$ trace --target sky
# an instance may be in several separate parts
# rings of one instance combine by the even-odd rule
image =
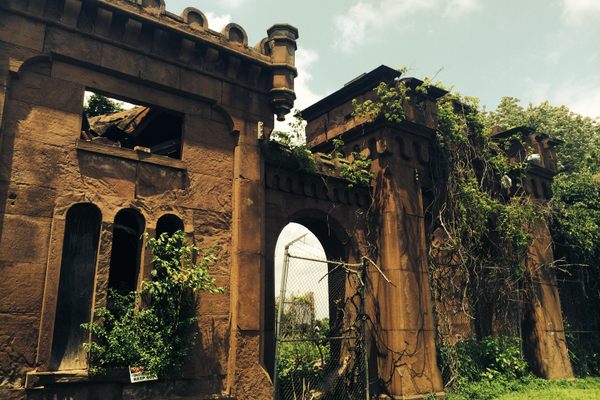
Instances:
[[[382,64],[395,68],[408,67],[408,76],[434,78],[452,86],[464,95],[479,97],[487,110],[493,110],[503,96],[518,97],[524,104],[546,100],[556,105],[565,104],[577,113],[600,118],[600,0],[306,0],[300,1],[246,0],[166,0],[167,9],[179,15],[185,7],[196,7],[207,15],[209,28],[219,31],[227,22],[237,22],[247,31],[250,45],[258,43],[272,24],[284,21],[297,27],[300,34],[296,63],[300,73],[296,81],[297,108],[303,109],[340,88],[355,77]]]
[[[288,299],[293,295],[297,296],[312,292],[314,296],[315,315],[318,320],[329,316],[328,278],[327,279],[328,265],[323,262],[303,260],[292,256],[297,256],[319,260],[326,260],[324,249],[316,236],[301,224],[290,223],[281,231],[275,250],[275,297],[280,296],[281,290],[285,246],[296,239],[300,239],[290,246],[289,253],[292,257],[289,261],[286,286],[284,297]]]

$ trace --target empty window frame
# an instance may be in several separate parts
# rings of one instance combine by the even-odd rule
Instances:
[[[167,156],[172,158],[181,159],[182,132],[184,115],[155,106],[146,106],[125,102],[93,92],[86,91],[82,120],[81,135],[82,140],[141,151],[152,154]]]
[[[82,203],[74,205],[67,211],[63,244],[57,303],[50,366],[50,370],[62,370],[83,369],[87,367],[86,354],[82,345],[88,341],[88,333],[81,328],[81,324],[90,322],[101,221],[100,211],[94,205]]]
[[[113,236],[111,256],[110,260],[109,279],[108,287],[121,295],[125,295],[137,289],[143,242],[143,234],[145,226],[144,218],[138,211],[131,209],[123,209],[116,214],[113,226]]]
[[[159,237],[162,233],[166,233],[169,235],[174,235],[172,234],[179,230],[184,230],[184,226],[181,219],[175,215],[171,214],[167,214],[162,216],[161,216],[157,222],[156,229],[156,237]]]

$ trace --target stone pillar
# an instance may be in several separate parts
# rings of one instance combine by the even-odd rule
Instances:
[[[442,379],[437,365],[430,289],[428,275],[424,220],[420,188],[413,169],[406,166],[393,165],[393,168],[385,167],[379,171],[375,188],[375,201],[379,213],[378,264],[383,272],[392,283],[388,283],[380,277],[373,277],[373,287],[375,298],[375,316],[378,320],[378,327],[374,328],[378,353],[378,374],[384,390],[392,397],[413,398],[443,390]]]
[[[559,294],[554,270],[548,267],[553,262],[552,241],[549,230],[544,222],[540,222],[534,227],[533,234],[534,239],[528,252],[527,267],[531,278],[528,289],[529,297],[525,299],[523,322],[523,338],[525,342],[525,354],[534,372],[541,377],[548,379],[566,379],[574,377],[571,363],[568,355]]]
[[[234,157],[233,208],[231,283],[231,332],[228,364],[227,387],[229,394],[241,399],[266,399],[272,397],[272,383],[261,363],[261,334],[263,330],[262,322],[264,269],[265,221],[263,164],[258,139],[258,123],[242,122]]]

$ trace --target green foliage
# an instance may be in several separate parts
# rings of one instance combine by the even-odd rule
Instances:
[[[110,99],[111,98],[94,93],[90,97],[84,107],[84,112],[87,117],[92,117],[100,115],[111,114],[123,111],[123,109],[120,103]]]
[[[195,328],[198,294],[202,292],[223,293],[223,289],[218,287],[208,271],[208,267],[216,261],[216,249],[212,248],[203,253],[195,246],[186,242],[184,231],[177,231],[171,236],[165,233],[156,238],[148,238],[148,246],[153,255],[152,260],[154,267],[151,280],[143,281],[141,291],[122,295],[114,291],[109,292],[108,307],[96,310],[96,321],[82,326],[91,331],[93,340],[87,347],[90,365],[93,372],[102,374],[110,369],[131,366],[143,366],[149,371],[162,375],[170,375],[176,373],[189,355],[195,343],[196,334]]]
[[[271,134],[271,139],[289,150],[292,158],[298,163],[299,169],[311,173],[317,173],[317,165],[309,146],[304,139],[304,122],[299,111],[296,109],[294,122],[290,123],[291,132],[275,131]],[[332,142],[334,148],[330,155],[334,159],[345,160],[341,163],[340,172],[340,176],[349,181],[349,188],[355,185],[362,186],[369,186],[373,175],[370,171],[371,164],[371,160],[362,154],[357,152],[352,152],[351,160],[349,162],[341,150],[345,143],[340,139],[333,139]]]
[[[294,110],[294,120],[289,124],[290,130],[289,132],[279,131],[273,131],[270,137],[273,141],[278,143],[289,150],[291,156],[298,164],[299,169],[309,173],[317,173],[317,168],[316,163],[312,155],[310,148],[305,141],[304,132],[305,123],[301,115],[300,110]]]
[[[521,342],[519,338],[500,336],[495,337],[489,336],[479,341],[474,339],[467,339],[451,345],[444,345],[440,347],[440,355],[442,368],[450,375],[450,384],[459,386],[483,380],[490,381],[500,379],[510,380],[523,377],[526,373],[527,365],[521,354]]]
[[[504,97],[494,112],[488,113],[486,117],[488,126],[498,125],[508,128],[519,126],[528,126],[563,142],[559,148],[557,154],[560,174],[554,179],[553,186],[554,196],[552,203],[554,210],[553,236],[559,245],[559,256],[565,257],[569,263],[594,265],[600,254],[600,181],[598,177],[600,173],[600,120],[582,116],[572,112],[565,106],[556,107],[544,102],[536,106],[530,104],[526,107],[521,106],[517,98]]]
[[[502,378],[491,381],[484,380],[452,389],[448,393],[445,399],[452,400],[491,400],[495,399],[508,400],[524,400],[535,399],[556,400],[558,399],[565,400],[595,399],[600,398],[600,379],[596,378],[579,379],[567,381],[554,381],[538,378],[531,375],[527,375],[521,378],[510,380]]]
[[[297,162],[300,170],[310,173],[316,173],[317,171],[316,163],[312,155],[312,153],[308,145],[304,142],[298,142],[293,134],[281,131],[274,131],[271,135],[271,139],[288,149],[292,158]]]
[[[568,255],[570,260],[574,263],[584,263],[590,265],[595,264],[600,257],[600,180],[596,178],[589,171],[580,171],[582,172],[564,173],[555,177],[554,187],[554,197],[552,201],[555,211],[554,237],[557,243],[563,247],[568,246],[568,250],[572,250]]]
[[[341,164],[340,176],[350,182],[347,186],[352,187],[355,185],[362,186],[368,186],[370,185],[374,175],[371,169],[372,160],[361,153],[354,151],[351,155],[351,160]],[[341,150],[345,143],[340,139],[336,139],[331,140],[334,147],[332,154],[333,158],[345,159],[344,155]]]
[[[329,319],[314,320],[314,315],[309,316],[310,322],[306,321],[306,316],[302,306],[306,306],[314,312],[314,301],[312,296],[294,296],[286,302],[286,308],[280,323],[281,329],[280,336],[292,340],[279,342],[278,353],[278,364],[277,376],[280,388],[288,394],[292,393],[298,398],[308,398],[310,392],[316,388],[312,386],[321,379],[332,362],[330,342],[325,340],[329,334]]]
[[[374,90],[377,100],[367,100],[361,103],[353,99],[354,115],[366,119],[370,122],[381,116],[392,122],[398,123],[404,120],[404,102],[407,98],[408,89],[402,81],[398,81],[395,85],[389,85],[383,82],[378,85]]]
[[[566,106],[554,106],[545,101],[537,105],[529,104],[524,108],[518,99],[511,97],[504,97],[495,111],[486,114],[486,122],[488,126],[500,126],[506,129],[519,126],[526,126],[534,129],[539,132],[549,134],[552,138],[564,141],[558,153],[560,170],[565,172],[580,171],[586,170],[599,172],[600,162],[600,121],[571,112]]]
[[[577,302],[576,307],[577,312],[572,321],[574,330],[588,332],[584,334],[571,334],[567,331],[570,355],[576,374],[583,376],[591,374],[600,374],[600,334],[600,319],[597,312],[600,307],[600,208],[600,120],[582,116],[574,113],[564,106],[553,106],[546,102],[536,105],[522,106],[517,98],[504,97],[495,112],[487,113],[486,118],[489,126],[498,125],[508,128],[519,126],[528,126],[563,142],[558,148],[557,154],[559,173],[554,179],[552,188],[554,195],[550,203],[552,212],[552,235],[554,242],[555,258],[562,260],[563,271],[559,271],[559,277],[582,281],[573,291],[570,303]],[[563,302],[571,294],[562,287],[561,296]]]
[[[565,334],[567,342],[567,346],[575,375],[583,377],[588,376],[600,376],[600,343],[597,332],[581,331],[573,332],[569,322],[565,319]],[[597,312],[597,302],[583,306],[584,311],[593,312]],[[590,310],[585,310],[588,306]]]
[[[438,182],[447,182],[446,186],[436,185],[440,191],[435,194],[438,212],[435,218],[445,230],[448,237],[447,250],[454,252],[462,262],[460,266],[469,270],[483,266],[500,266],[520,271],[519,265],[526,254],[526,250],[531,240],[528,230],[534,222],[543,216],[522,192],[522,181],[526,167],[521,163],[510,162],[505,154],[491,139],[484,114],[480,111],[478,98],[461,96],[451,92],[437,100],[439,130],[434,164],[434,179]],[[355,103],[355,114],[367,117],[372,121],[376,118],[383,118],[392,122],[401,122],[404,118],[403,104],[409,96],[427,92],[431,81],[427,80],[412,93],[399,81],[392,85],[380,84],[375,90],[378,101],[367,100],[361,104]],[[501,196],[494,184],[505,176],[510,177],[518,190],[515,196],[508,198]]]

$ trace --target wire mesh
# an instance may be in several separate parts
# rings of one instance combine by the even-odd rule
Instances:
[[[347,264],[307,258],[296,255],[286,255],[280,293],[277,299],[276,398],[282,400],[365,399],[367,395],[365,353],[363,327],[361,323],[362,287],[359,270]]]
[[[600,292],[598,282],[594,279],[589,279],[583,273],[575,276],[560,276],[557,280],[564,320],[564,326],[569,354],[575,374],[581,376],[596,375],[600,374],[600,314],[598,310],[600,303]]]

